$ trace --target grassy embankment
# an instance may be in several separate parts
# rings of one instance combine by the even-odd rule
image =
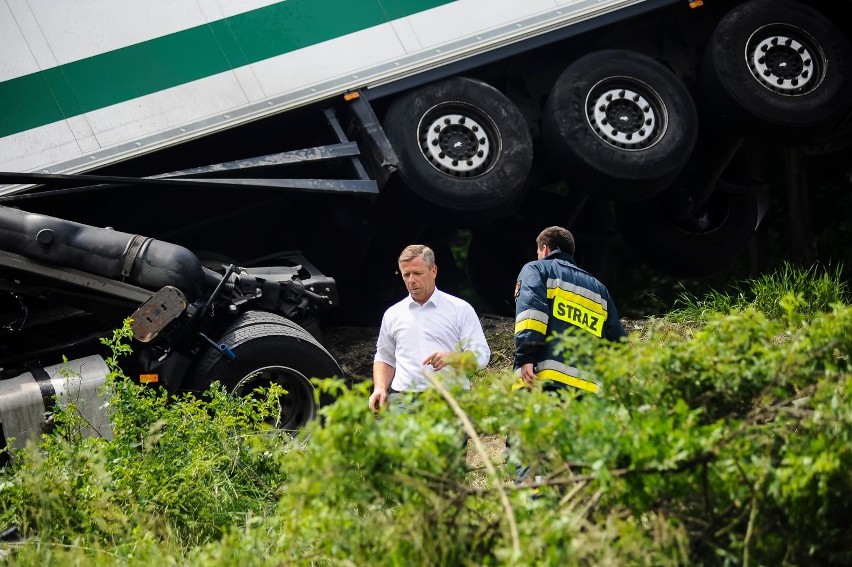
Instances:
[[[565,336],[559,340],[605,385],[600,396],[555,398],[538,390],[511,392],[509,369],[479,374],[471,391],[434,391],[420,400],[411,414],[385,415],[378,421],[365,410],[368,383],[346,390],[338,380],[320,383],[340,395],[309,430],[295,439],[269,428],[264,420],[275,413],[276,391],[265,399],[237,400],[213,390],[210,400],[168,399],[162,392],[133,386],[116,373],[110,384],[114,439],[83,439],[73,410],[56,416],[57,427],[40,445],[19,453],[0,475],[0,528],[9,526],[0,554],[14,564],[360,565],[783,564],[850,564],[846,522],[852,507],[852,412],[850,370],[852,319],[847,287],[834,273],[790,269],[699,298],[684,295],[670,315],[641,322],[626,342],[612,345]],[[514,463],[530,464],[541,480],[517,487],[511,480]],[[473,435],[467,454],[458,448],[462,421]],[[508,456],[481,442],[513,438]],[[494,350],[510,348],[508,335]],[[127,329],[112,341],[117,350]]]

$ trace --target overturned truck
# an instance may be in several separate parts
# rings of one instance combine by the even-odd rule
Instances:
[[[395,253],[402,243],[423,239],[449,258],[446,242],[461,229],[471,233],[466,268],[475,291],[494,311],[511,312],[512,278],[530,253],[522,243],[545,224],[567,224],[588,241],[617,233],[651,268],[676,277],[703,277],[724,270],[750,242],[772,202],[794,192],[768,182],[766,172],[783,148],[802,148],[810,155],[828,155],[850,145],[852,68],[848,26],[834,25],[852,18],[851,1],[741,0],[403,0],[390,7],[379,1],[254,0],[228,6],[184,0],[159,4],[156,10],[133,0],[63,4],[40,0],[0,9],[4,46],[0,73],[0,199],[24,209],[182,244],[203,258],[226,258],[244,266],[285,249],[299,250],[339,282],[342,312],[363,310],[372,323],[378,316],[365,303],[383,304],[392,285]],[[606,254],[591,253],[583,260],[592,268]],[[791,209],[807,199],[792,196]]]
[[[171,391],[205,391],[215,379],[234,394],[247,395],[255,389],[275,383],[285,388],[275,426],[294,432],[316,416],[319,401],[310,378],[342,376],[341,370],[329,352],[300,323],[311,327],[315,315],[337,304],[336,283],[298,256],[280,257],[276,265],[246,269],[229,264],[207,267],[187,248],[147,237],[82,224],[0,206],[0,354],[0,444],[14,438],[19,446],[40,432],[47,423],[45,416],[58,403],[74,402],[96,434],[110,433],[100,389],[108,372],[98,338],[108,336],[128,317],[132,317],[133,354],[121,362],[127,376],[142,383],[154,383]]]
[[[490,310],[511,314],[513,281],[521,264],[534,256],[529,244],[543,225],[568,225],[582,242],[579,263],[607,280],[605,250],[595,246],[616,234],[651,267],[674,277],[703,277],[722,271],[746,248],[774,201],[786,196],[795,215],[805,197],[766,178],[767,163],[790,147],[829,158],[840,167],[852,139],[852,55],[849,36],[852,5],[849,0],[418,0],[341,2],[334,0],[250,0],[236,4],[179,0],[158,3],[31,0],[0,7],[0,107],[0,203],[6,205],[2,240],[3,368],[21,370],[44,350],[72,355],[77,340],[103,331],[104,313],[128,315],[157,294],[144,313],[153,319],[149,342],[138,341],[141,365],[170,387],[202,387],[209,376],[240,366],[226,362],[229,350],[244,352],[307,348],[319,371],[271,361],[270,368],[294,368],[295,376],[338,371],[310,335],[297,327],[312,310],[327,321],[378,324],[382,309],[401,294],[394,259],[403,245],[417,240],[435,247],[444,288],[461,280],[450,243],[469,242],[461,264],[474,291]],[[62,238],[79,231],[87,244],[73,255],[52,253]],[[135,247],[164,256],[149,266]],[[227,374],[233,388],[255,369]],[[44,330],[27,335],[37,312]]]

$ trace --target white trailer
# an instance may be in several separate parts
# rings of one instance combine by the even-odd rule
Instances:
[[[143,2],[136,0],[65,2],[38,0],[31,2],[4,1],[0,6],[0,34],[4,38],[0,85],[4,109],[0,129],[0,171],[81,172],[358,89],[367,91],[439,68],[608,15],[626,16],[673,1],[597,0],[470,1],[424,0],[402,2],[311,0],[221,2],[186,0]]]
[[[522,245],[545,224],[568,224],[581,233],[617,229],[649,264],[674,276],[704,276],[721,270],[745,248],[766,210],[766,195],[749,145],[758,140],[802,145],[842,129],[852,95],[852,62],[847,33],[831,22],[849,21],[849,1],[803,3],[790,0],[282,0],[80,0],[0,1],[0,172],[0,198],[16,206],[175,241],[210,256],[255,260],[285,248],[299,248],[341,281],[363,282],[365,275],[391,273],[397,245],[413,238],[438,240],[447,231],[470,227],[469,275],[485,301],[498,310],[509,308],[513,276],[528,253]],[[341,285],[342,301],[362,297],[363,285],[353,292]]]

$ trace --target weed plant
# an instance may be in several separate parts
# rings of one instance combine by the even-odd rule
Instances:
[[[15,453],[12,465],[0,473],[0,516],[5,525],[16,525],[24,542],[5,551],[14,553],[18,562],[40,564],[47,558],[59,560],[80,555],[109,562],[142,557],[178,557],[199,544],[219,538],[233,526],[243,524],[255,514],[263,514],[275,508],[278,490],[285,478],[278,460],[286,457],[291,438],[265,430],[266,419],[277,413],[279,390],[272,388],[265,395],[242,399],[232,398],[216,385],[202,398],[187,395],[170,397],[165,390],[140,386],[129,381],[116,365],[129,350],[126,340],[132,335],[128,323],[106,342],[113,350],[108,362],[113,370],[105,383],[105,396],[109,401],[112,439],[81,437],[84,424],[73,403],[53,417],[56,427],[51,434],[42,436],[40,444]]]

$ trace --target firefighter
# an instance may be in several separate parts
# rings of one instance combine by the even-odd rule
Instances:
[[[545,389],[572,387],[591,392],[597,392],[599,388],[593,377],[577,368],[554,353],[555,342],[546,340],[553,334],[565,331],[588,333],[597,337],[615,341],[627,335],[621,324],[613,301],[606,287],[589,273],[579,268],[574,262],[575,242],[571,232],[559,226],[551,226],[543,230],[536,238],[537,260],[525,264],[519,274],[515,289],[516,315],[514,369],[519,378],[516,388],[532,386],[536,379],[546,380]]]

